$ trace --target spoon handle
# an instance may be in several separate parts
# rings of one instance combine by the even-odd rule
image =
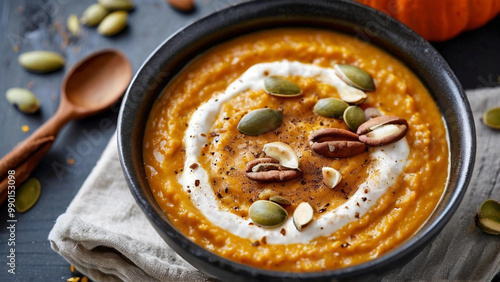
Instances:
[[[17,187],[28,178],[32,171],[40,162],[49,150],[57,135],[60,130],[71,118],[71,113],[67,110],[63,109],[60,107],[54,116],[45,123],[29,137],[17,146],[0,160],[0,205],[5,199],[8,186],[8,174],[9,170],[15,170],[15,186]]]

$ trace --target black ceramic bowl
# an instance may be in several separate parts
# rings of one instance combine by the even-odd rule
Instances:
[[[456,210],[465,192],[472,173],[475,154],[475,131],[469,106],[459,83],[447,64],[431,45],[402,24],[379,12],[349,1],[275,0],[248,2],[225,9],[200,20],[176,33],[161,44],[149,57],[135,76],[125,96],[120,113],[118,128],[119,151],[124,172],[132,193],[154,228],[173,249],[194,266],[207,274],[226,281],[272,280],[276,281],[305,279],[320,280],[371,277],[387,269],[399,266],[415,255],[438,234]],[[381,47],[406,64],[423,82],[430,91],[439,107],[448,130],[451,161],[450,174],[444,197],[430,219],[414,236],[391,252],[371,261],[343,269],[304,273],[281,272],[258,269],[230,261],[214,254],[193,243],[172,226],[155,201],[146,178],[142,150],[145,125],[152,106],[170,80],[193,58],[216,44],[249,32],[282,26],[313,27],[343,32]]]

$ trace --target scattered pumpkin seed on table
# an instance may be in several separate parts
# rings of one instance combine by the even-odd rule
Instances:
[[[27,52],[20,55],[18,59],[19,63],[25,68],[31,71],[42,73],[52,72],[59,69],[63,67],[65,63],[65,59],[60,55],[54,52],[46,51],[30,51],[32,52]]]
[[[105,8],[112,11],[117,10],[126,10],[124,11],[132,10],[134,7],[133,1],[129,0],[98,0],[98,3],[104,7]]]
[[[99,34],[107,36],[111,36],[115,35],[121,31],[126,27],[127,23],[127,19],[128,15],[126,11],[115,11],[106,16],[101,22],[98,27],[97,30]]]
[[[484,113],[482,119],[483,123],[488,126],[494,129],[500,129],[500,107],[493,107],[495,108],[491,108]]]
[[[15,106],[24,113],[29,113],[29,114],[37,112],[40,106],[40,103],[38,99],[32,92],[27,89],[19,88],[11,88],[6,91],[6,97],[7,101]]]
[[[16,189],[16,200],[15,205],[16,211],[22,213],[28,211],[37,201],[40,195],[41,187],[39,181],[35,178],[30,178],[23,183],[20,187]]]
[[[326,98],[318,100],[313,109],[313,112],[317,115],[327,117],[337,118],[341,118],[342,117],[344,112],[347,108],[349,105],[345,102],[339,99],[333,98]]]
[[[90,6],[84,11],[80,20],[82,23],[88,26],[95,26],[99,24],[106,16],[109,12],[105,7],[98,3],[97,3]]]
[[[67,27],[73,36],[78,36],[78,35],[80,31],[80,24],[78,18],[75,14],[72,14],[68,17],[67,22]]]
[[[366,121],[364,112],[360,107],[356,106],[349,106],[344,112],[343,118],[346,124],[349,128],[350,129],[355,132],[360,125]]]
[[[481,206],[479,211],[475,214],[475,220],[476,226],[486,233],[494,235],[500,235],[500,204],[497,200],[489,199],[484,201]]]
[[[267,108],[263,108],[252,111],[243,116],[237,126],[238,131],[244,134],[253,136],[260,135],[280,127],[283,120],[283,116],[281,111],[276,110]]]
[[[251,219],[254,223],[264,227],[273,227],[278,226],[284,223],[288,219],[288,214],[286,210],[282,207],[276,203],[270,201],[264,200],[258,200],[252,204],[249,210],[249,215]]]
[[[268,76],[264,81],[264,87],[265,91],[271,95],[275,96],[284,97],[293,97],[301,95],[302,91],[300,87],[296,84],[288,80],[275,76]]]

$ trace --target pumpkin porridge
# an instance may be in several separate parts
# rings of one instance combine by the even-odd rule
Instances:
[[[191,240],[214,253],[233,261],[265,269],[299,272],[329,270],[355,265],[378,257],[390,251],[412,236],[427,220],[437,205],[446,186],[449,158],[446,131],[439,111],[427,90],[413,73],[399,61],[383,51],[349,36],[324,30],[304,29],[275,29],[245,35],[212,48],[191,62],[167,87],[153,107],[145,130],[144,157],[148,181],[158,203],[173,225]]]

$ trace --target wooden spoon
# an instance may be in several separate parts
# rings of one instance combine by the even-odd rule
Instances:
[[[117,50],[107,49],[89,55],[74,66],[68,73],[62,83],[60,104],[56,113],[27,139],[18,145],[9,153],[0,160],[0,205],[6,199],[8,191],[12,190],[11,185],[17,187],[24,182],[49,150],[61,128],[70,120],[83,118],[95,114],[108,108],[122,96],[132,78],[132,69],[127,57]]]

